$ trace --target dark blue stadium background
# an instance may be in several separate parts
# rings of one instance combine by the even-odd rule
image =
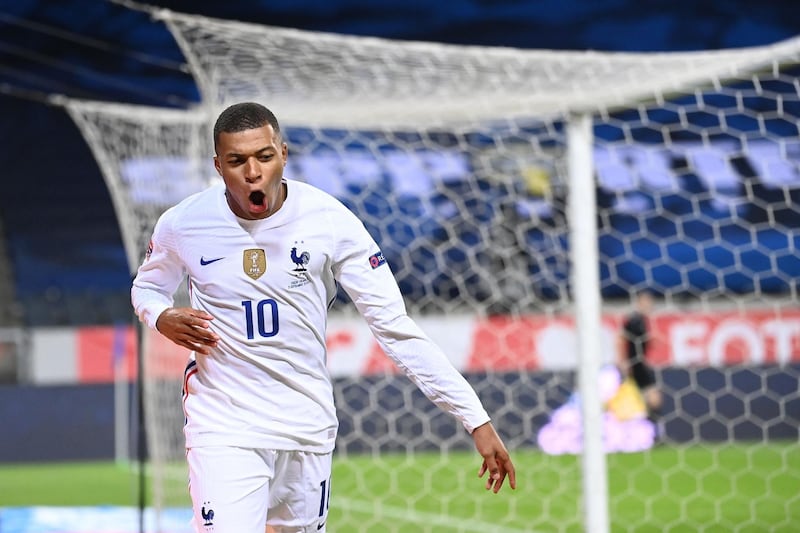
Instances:
[[[179,68],[183,57],[165,26],[144,13],[102,0],[3,0],[0,4],[0,138],[3,187],[0,196],[0,212],[14,272],[17,297],[24,312],[22,320],[29,325],[75,325],[85,323],[107,323],[130,320],[128,290],[130,279],[116,220],[102,177],[77,128],[61,109],[41,102],[43,95],[58,93],[73,97],[180,108],[199,99],[193,80]],[[307,0],[279,2],[249,0],[201,1],[162,0],[154,3],[172,10],[274,25],[353,34],[454,43],[540,48],[633,51],[697,50],[766,44],[800,34],[800,8],[796,2],[754,3],[742,0],[681,3],[662,1],[604,0],[591,2],[535,1],[451,1]]]

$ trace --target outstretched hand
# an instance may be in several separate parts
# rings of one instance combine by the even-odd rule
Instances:
[[[205,355],[210,354],[210,348],[215,347],[219,339],[218,335],[211,330],[209,321],[213,320],[213,316],[206,312],[187,307],[180,308],[169,308],[162,312],[156,322],[156,327],[159,332],[176,344]]]
[[[511,489],[516,489],[515,469],[505,446],[491,423],[488,422],[473,430],[472,435],[477,450],[484,459],[477,476],[482,478],[484,474],[489,473],[486,483],[486,489],[491,490],[495,493],[499,492],[507,475]]]

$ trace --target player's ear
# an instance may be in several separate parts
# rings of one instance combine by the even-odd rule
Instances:
[[[219,158],[215,155],[213,158],[214,166],[219,175],[222,176],[221,165]]]

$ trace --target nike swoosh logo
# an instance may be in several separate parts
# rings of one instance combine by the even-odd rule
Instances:
[[[317,530],[318,530],[322,529],[325,525],[325,522],[323,522],[317,525]]]
[[[201,257],[200,262],[201,266],[205,266],[220,260],[224,258],[225,257],[221,257],[207,260],[203,257]]]

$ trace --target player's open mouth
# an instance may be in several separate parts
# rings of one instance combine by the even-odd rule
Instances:
[[[261,191],[255,191],[250,193],[249,198],[251,211],[256,212],[262,212],[266,210],[265,194]]]

